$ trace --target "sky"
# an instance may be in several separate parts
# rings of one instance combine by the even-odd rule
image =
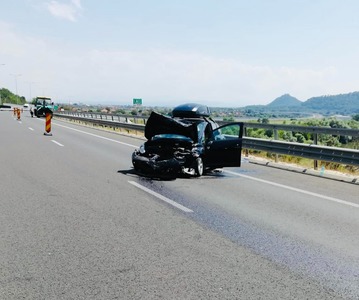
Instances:
[[[283,94],[289,94],[303,101],[315,96],[340,94],[359,91],[359,1],[355,0],[104,0],[2,0],[0,4],[0,86],[29,99],[39,95],[52,97],[55,102],[115,105],[132,105],[132,98],[141,98],[144,106],[174,106],[182,103],[195,102],[215,107],[240,107],[251,105],[267,104]]]

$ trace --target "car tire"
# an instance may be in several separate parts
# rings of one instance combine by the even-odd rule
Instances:
[[[198,177],[202,176],[204,171],[204,166],[202,158],[198,157],[195,162],[194,171],[195,169],[195,176]]]

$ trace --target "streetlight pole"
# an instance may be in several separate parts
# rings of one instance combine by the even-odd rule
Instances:
[[[9,75],[14,76],[15,80],[16,95],[17,99],[16,97],[17,100],[19,96],[18,95],[17,82],[17,78],[23,74],[11,74]]]
[[[29,97],[30,104],[32,100],[32,84],[35,84],[37,82],[27,82],[29,85],[30,99]]]
[[[1,93],[0,95],[0,104],[2,104]],[[1,62],[0,66],[4,66],[6,64],[2,63]]]
[[[5,66],[5,64],[4,63],[0,63],[0,66]]]

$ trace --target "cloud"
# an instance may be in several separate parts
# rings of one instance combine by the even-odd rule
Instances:
[[[81,0],[72,0],[68,3],[61,3],[58,1],[53,0],[53,1],[46,3],[47,8],[50,13],[54,16],[61,19],[65,19],[74,22],[76,22],[78,18],[80,15],[82,8],[81,4]]]
[[[7,63],[0,70],[0,84],[14,90],[13,78],[8,73],[21,73],[22,77],[18,81],[18,91],[28,98],[29,88],[26,82],[37,82],[32,87],[32,94],[46,94],[60,101],[115,104],[130,104],[132,98],[144,98],[144,105],[166,105],[171,106],[189,101],[201,102],[213,106],[228,106],[237,107],[254,104],[266,104],[283,94],[288,93],[303,101],[314,96],[351,92],[357,90],[357,82],[347,79],[356,78],[349,74],[344,78],[343,70],[328,66],[320,69],[304,68],[277,67],[262,65],[252,65],[237,59],[211,56],[201,53],[177,51],[161,49],[144,49],[140,51],[131,51],[120,49],[109,51],[102,49],[72,48],[70,44],[56,44],[56,41],[26,36],[17,33],[11,25],[0,22],[0,54],[3,59],[0,63]]]
[[[322,91],[325,95],[329,85],[333,85],[337,75],[336,70],[330,67],[317,70],[282,67],[278,68],[266,66],[259,66],[247,64],[235,59],[219,58],[196,53],[179,52],[156,49],[145,51],[106,51],[99,49],[89,51],[79,59],[71,63],[72,72],[68,72],[68,85],[76,81],[89,82],[93,82],[91,89],[92,95],[101,95],[108,99],[112,98],[115,102],[119,100],[138,96],[153,102],[172,105],[173,102],[180,103],[186,101],[198,101],[213,105],[240,106],[255,104],[266,104],[283,94],[289,93],[303,100],[318,95],[318,91]],[[82,69],[82,75],[77,71]]]

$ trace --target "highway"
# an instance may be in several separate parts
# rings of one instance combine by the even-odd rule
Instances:
[[[359,299],[359,185],[253,164],[244,159],[241,168],[230,168],[197,178],[180,177],[174,180],[162,180],[138,176],[132,169],[131,152],[144,141],[139,138],[117,134],[53,119],[51,136],[44,135],[45,119],[31,118],[27,111],[18,121],[10,111],[0,111],[0,227],[0,299],[261,299]]]

